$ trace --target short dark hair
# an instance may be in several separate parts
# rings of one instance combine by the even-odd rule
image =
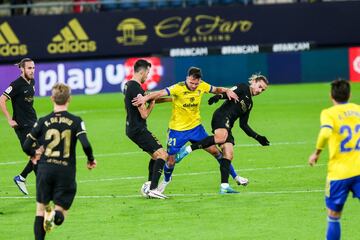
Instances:
[[[151,63],[143,59],[140,59],[136,61],[134,65],[134,72],[138,72],[142,70],[142,69],[147,70],[150,66],[151,68]]]
[[[343,79],[336,79],[338,80],[334,80],[331,84],[331,95],[334,100],[339,103],[346,102],[349,100],[350,94],[350,85],[348,81]]]
[[[188,76],[191,76],[198,79],[202,78],[202,73],[200,68],[194,67],[190,67],[188,70]]]
[[[29,58],[24,58],[20,60],[21,61],[15,64],[15,65],[19,67],[20,68],[24,68],[25,67],[25,63],[28,62],[33,62],[33,60]]]

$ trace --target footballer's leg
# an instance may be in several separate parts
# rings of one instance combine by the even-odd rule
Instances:
[[[220,189],[220,194],[225,194],[240,193],[231,188],[228,182],[229,175],[230,171],[231,160],[233,159],[233,143],[227,142],[223,144],[222,143],[223,157],[220,161],[221,184]]]
[[[54,222],[55,225],[60,226],[64,221],[67,214],[67,210],[66,210],[62,207],[58,205],[55,205],[55,209]]]
[[[152,158],[156,160],[153,169],[153,175],[151,180],[150,189],[148,192],[148,196],[151,198],[166,199],[164,198],[168,198],[157,190],[158,184],[160,178],[165,164],[165,160],[163,159],[167,159],[168,155],[165,150],[161,147],[152,154]]]
[[[54,219],[55,221],[55,211],[53,207],[49,204],[45,205],[44,218],[43,227],[45,231],[46,232],[50,232],[55,226]]]
[[[246,186],[249,182],[248,179],[241,176],[237,174],[232,164],[230,164],[230,174],[231,176],[235,181],[238,185]],[[216,158],[220,165],[220,161],[223,157],[223,155],[221,151],[214,145],[204,149]]]
[[[328,224],[326,238],[328,240],[340,240],[341,236],[341,227],[340,223],[341,211],[334,211],[328,208]]]
[[[171,181],[172,179],[172,175],[175,165],[175,155],[169,155],[167,160],[164,166],[164,179],[158,186],[158,191],[161,193],[163,193],[165,190],[167,186]]]
[[[44,240],[45,238],[46,233],[43,224],[44,224],[44,220],[45,206],[44,204],[37,202],[36,210],[36,214],[34,224],[34,230],[35,240]]]

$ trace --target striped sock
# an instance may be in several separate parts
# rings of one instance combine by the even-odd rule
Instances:
[[[328,225],[326,239],[329,240],[340,240],[341,232],[340,222],[340,218],[336,218],[334,217],[328,216]]]
[[[173,174],[174,167],[169,167],[167,163],[165,163],[164,170],[164,180],[167,182],[169,182],[171,178],[172,172]]]

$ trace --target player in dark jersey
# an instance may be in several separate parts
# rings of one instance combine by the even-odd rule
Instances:
[[[164,199],[166,196],[160,193],[157,189],[158,184],[165,162],[168,156],[161,144],[157,139],[147,128],[146,120],[153,108],[155,103],[154,100],[147,104],[142,104],[138,106],[133,106],[132,101],[137,95],[144,95],[144,91],[141,87],[141,83],[145,82],[151,67],[151,64],[145,60],[141,59],[134,64],[134,74],[133,79],[127,82],[124,89],[125,97],[125,105],[127,113],[126,120],[126,135],[144,151],[148,153],[151,157],[148,167],[148,180],[141,189],[142,195],[152,198]]]
[[[0,98],[0,106],[9,124],[15,131],[21,145],[25,142],[26,136],[30,131],[37,119],[36,113],[33,107],[35,87],[34,89],[35,82],[34,79],[35,64],[30,58],[23,58],[17,65],[21,71],[20,77],[11,83],[9,87],[4,91]],[[14,177],[14,181],[22,193],[27,195],[28,191],[26,187],[25,180],[28,174],[34,170],[36,173],[36,168],[29,159],[29,161],[22,172],[18,175]],[[6,104],[6,100],[11,100],[13,112],[13,116],[11,117],[7,109]]]
[[[51,231],[55,225],[61,225],[74,199],[76,192],[76,183],[75,179],[76,171],[76,143],[78,138],[82,145],[84,151],[87,156],[87,167],[90,170],[96,167],[96,161],[93,156],[92,149],[86,135],[85,125],[81,118],[70,113],[67,110],[70,98],[70,89],[66,84],[58,83],[53,86],[51,99],[54,105],[54,111],[48,115],[39,119],[36,123],[24,142],[23,149],[32,159],[33,162],[38,165],[36,180],[37,200],[37,208],[34,226],[35,240],[45,239],[46,232]],[[35,141],[39,141],[41,147],[36,149],[32,146]],[[51,200],[55,205],[55,210],[51,205]]]
[[[255,74],[250,77],[249,82],[250,85],[241,83],[231,89],[240,97],[238,102],[227,100],[214,112],[211,125],[214,135],[206,138],[189,146],[184,146],[180,151],[176,157],[178,162],[192,151],[199,149],[206,148],[215,144],[219,144],[221,146],[223,153],[223,157],[220,161],[221,183],[220,194],[230,193],[239,193],[230,187],[228,181],[230,164],[233,158],[233,147],[235,143],[234,138],[231,131],[236,120],[239,119],[239,124],[241,128],[247,135],[256,139],[261,145],[266,146],[270,144],[266,137],[260,135],[250,128],[248,121],[251,110],[253,106],[252,96],[257,96],[267,89],[268,81],[265,76]],[[220,99],[227,99],[227,95],[221,94],[212,97],[208,100],[210,105],[217,102]]]

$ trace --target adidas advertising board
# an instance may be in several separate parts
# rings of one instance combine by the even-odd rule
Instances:
[[[283,5],[246,6],[246,12],[242,5],[227,7],[216,6],[208,7],[166,9],[166,11],[142,10],[106,12],[44,16],[26,16],[0,18],[0,63],[16,61],[22,56],[27,56],[41,61],[65,59],[88,58],[106,58],[124,56],[160,55],[165,56],[194,56],[252,54],[267,52],[287,52],[308,51],[316,48],[347,47],[360,45],[360,31],[356,31],[356,25],[360,20],[360,1],[330,2],[320,4],[296,6],[291,4]]]
[[[96,42],[89,39],[87,34],[76,18],[70,20],[66,26],[61,29],[57,35],[52,38],[52,43],[48,44],[47,49],[48,53],[52,54],[71,53],[81,53],[92,52],[96,51]]]
[[[27,47],[26,45],[21,43],[19,39],[11,27],[8,22],[3,22],[0,26],[0,56],[4,57],[13,56],[23,56],[27,54],[28,52]]]

